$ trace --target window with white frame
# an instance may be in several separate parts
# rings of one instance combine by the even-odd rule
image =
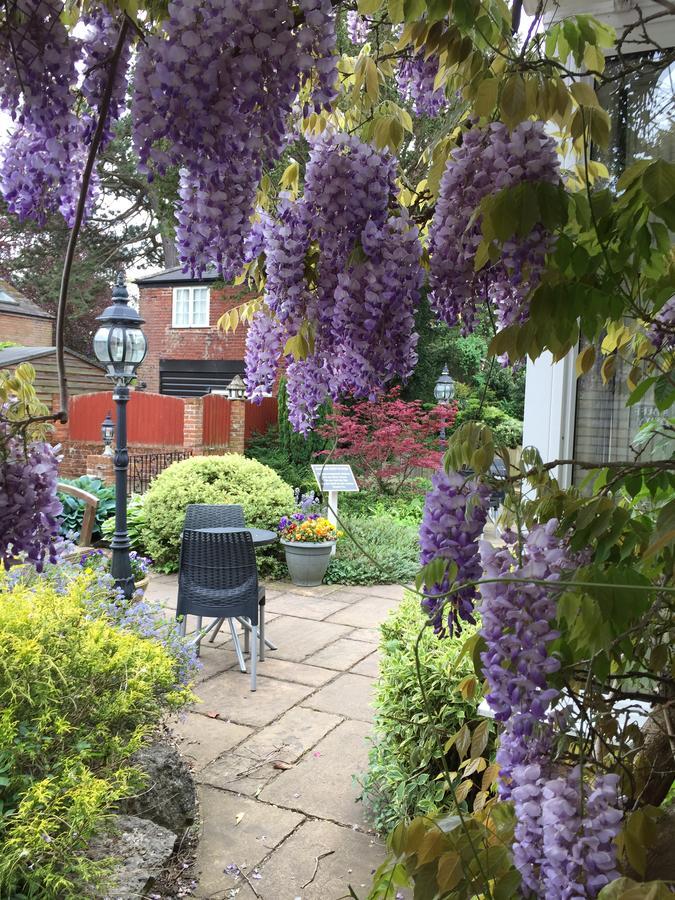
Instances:
[[[203,287],[175,287],[173,291],[173,301],[172,324],[173,328],[209,327],[209,288]]]

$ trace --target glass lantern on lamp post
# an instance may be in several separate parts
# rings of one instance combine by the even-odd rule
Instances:
[[[105,418],[101,424],[101,436],[104,447],[103,454],[105,456],[113,456],[112,444],[115,430],[115,426],[109,411]]]
[[[437,381],[434,388],[434,397],[440,405],[446,405],[451,401],[454,396],[455,390],[455,383],[449,373],[448,366],[445,365],[442,372]],[[446,437],[445,423],[443,424],[440,431],[441,447],[443,448]]]
[[[123,590],[125,597],[130,598],[133,593],[134,585],[129,554],[130,544],[127,529],[127,485],[128,463],[126,405],[129,399],[129,384],[134,377],[147,352],[147,341],[140,326],[144,323],[137,311],[128,305],[129,298],[125,282],[124,272],[119,272],[112,293],[113,302],[96,320],[101,324],[94,337],[94,351],[97,358],[105,367],[107,376],[114,382],[113,398],[117,408],[117,421],[114,460],[116,493],[115,530],[111,544],[112,554],[111,573],[116,585]]]

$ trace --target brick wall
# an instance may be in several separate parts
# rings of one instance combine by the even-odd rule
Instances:
[[[139,311],[146,323],[143,328],[148,340],[148,353],[139,373],[141,379],[147,382],[148,390],[159,392],[159,359],[194,360],[243,360],[244,356],[246,329],[242,325],[236,332],[225,334],[217,328],[218,319],[229,309],[243,302],[246,296],[243,288],[233,287],[210,291],[209,318],[209,328],[172,328],[172,308],[173,286],[140,286]]]
[[[12,315],[4,312],[0,316],[0,341],[13,341],[23,346],[30,347],[45,347],[52,346],[52,336],[53,322],[51,318],[44,318],[25,315]]]

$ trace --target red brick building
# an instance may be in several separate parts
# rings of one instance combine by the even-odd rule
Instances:
[[[175,267],[138,280],[140,313],[145,321],[143,328],[148,340],[148,354],[138,374],[150,391],[184,397],[205,395],[212,389],[221,389],[227,386],[235,374],[243,374],[244,368],[245,327],[241,327],[234,333],[225,334],[217,328],[217,322],[225,311],[243,302],[245,294],[241,287],[224,287],[215,272],[196,280]]]
[[[0,342],[12,342],[25,347],[43,347],[52,345],[53,341],[52,337],[54,316],[41,309],[8,282],[0,279]]]

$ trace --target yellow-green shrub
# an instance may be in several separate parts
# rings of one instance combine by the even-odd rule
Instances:
[[[165,571],[174,571],[178,568],[180,539],[186,507],[192,503],[221,504],[239,504],[243,506],[247,524],[252,527],[275,528],[281,516],[294,507],[293,490],[272,469],[256,461],[237,454],[227,454],[219,456],[196,457],[174,463],[154,479],[145,499],[144,510],[146,523],[144,536],[146,549],[157,567]]]
[[[156,725],[165,709],[182,705],[190,694],[176,685],[176,663],[161,644],[112,625],[92,612],[90,597],[101,589],[94,573],[83,573],[76,577],[51,580],[44,576],[26,583],[6,575],[0,577],[0,865],[0,897],[69,898],[84,897],[84,886],[97,882],[105,872],[107,865],[89,861],[82,853],[114,802],[139,787],[138,775],[128,765],[129,758]]]

